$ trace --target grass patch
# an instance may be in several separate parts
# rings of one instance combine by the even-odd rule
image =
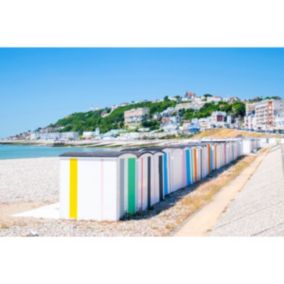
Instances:
[[[222,139],[227,138],[236,138],[241,136],[246,137],[251,137],[256,138],[265,137],[269,138],[270,137],[280,138],[282,136],[279,134],[273,134],[259,133],[234,129],[220,128],[216,129],[209,129],[201,132],[192,137],[193,139],[210,138]]]

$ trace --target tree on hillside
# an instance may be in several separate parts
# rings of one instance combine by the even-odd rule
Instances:
[[[245,109],[245,104],[241,102],[234,102],[236,103],[232,104],[232,114],[235,116],[245,116],[246,108]]]

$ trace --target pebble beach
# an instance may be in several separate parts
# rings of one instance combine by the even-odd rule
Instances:
[[[156,236],[163,235],[170,227],[165,225],[165,221],[169,224],[174,221],[175,217],[172,211],[169,217],[165,210],[162,215],[157,216],[157,212],[165,209],[165,207],[170,207],[171,201],[170,197],[166,202],[161,204],[148,212],[147,215],[138,216],[134,219],[117,222],[76,221],[12,217],[11,215],[42,206],[58,202],[59,188],[59,158],[36,158],[34,159],[0,160],[0,220],[1,224],[0,231],[0,236],[146,236]],[[180,191],[180,195],[185,194]]]

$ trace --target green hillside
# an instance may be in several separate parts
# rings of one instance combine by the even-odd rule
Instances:
[[[52,127],[63,127],[62,132],[67,131],[80,131],[78,132],[87,131],[94,131],[98,127],[102,133],[104,133],[112,129],[120,129],[124,127],[124,112],[133,108],[146,107],[150,108],[150,115],[152,116],[154,113],[161,112],[169,107],[174,107],[177,102],[166,99],[161,102],[143,102],[134,104],[130,104],[126,106],[120,107],[111,112],[108,116],[104,117],[101,116],[103,112],[110,112],[110,109],[107,108],[102,110],[85,112],[78,113],[74,113],[69,116],[59,120],[55,124],[49,125]],[[152,123],[151,121],[147,123]]]
[[[145,102],[130,104],[126,106],[119,107],[111,112],[111,109],[107,108],[95,111],[74,113],[64,118],[59,120],[55,123],[50,125],[50,127],[61,127],[61,132],[70,131],[77,131],[82,133],[84,131],[93,131],[99,127],[102,134],[112,129],[122,129],[124,126],[124,112],[133,108],[146,107],[150,108],[150,119],[144,122],[144,127],[148,127],[151,129],[158,129],[160,125],[160,121],[153,120],[153,114],[162,112],[163,111],[170,107],[176,107],[177,101],[169,100],[166,96],[162,102]],[[234,116],[244,117],[245,111],[245,104],[242,102],[237,102],[230,104],[226,102],[221,102],[217,103],[207,103],[198,111],[190,109],[186,110],[180,110],[179,114],[183,120],[190,120],[194,118],[201,118],[210,116],[213,111],[224,111]]]

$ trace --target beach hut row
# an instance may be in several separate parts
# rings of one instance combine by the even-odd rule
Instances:
[[[127,214],[132,215],[138,212],[147,210],[162,200],[168,195],[178,190],[192,185],[208,176],[212,171],[217,170],[235,160],[243,154],[243,145],[241,139],[232,141],[213,141],[209,143],[193,143],[185,145],[134,149],[126,149],[118,151],[105,150],[88,153],[65,153],[60,158],[60,217],[67,219],[75,219],[117,221]]]

